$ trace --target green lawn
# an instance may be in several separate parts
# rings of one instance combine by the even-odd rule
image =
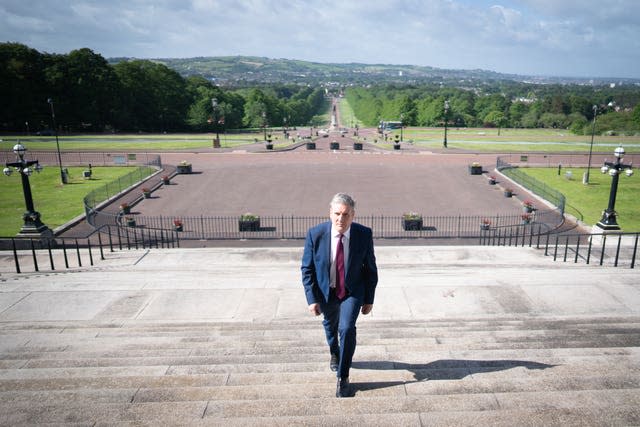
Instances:
[[[590,168],[589,186],[582,183],[582,177],[587,168],[565,168],[559,176],[557,168],[521,168],[522,171],[566,195],[567,213],[583,219],[586,224],[593,225],[599,221],[603,210],[607,208],[608,204],[612,178],[607,174],[602,174],[598,168]],[[637,173],[630,177],[623,175],[619,177],[619,182],[615,207],[618,214],[618,223],[624,231],[640,231],[640,200],[638,196],[640,192],[640,177]],[[566,179],[566,173],[569,169],[572,173],[572,180]]]
[[[52,230],[84,212],[83,199],[89,192],[108,183],[112,182],[134,170],[132,167],[92,167],[92,179],[83,179],[82,172],[87,168],[81,167],[69,167],[69,183],[63,186],[60,182],[60,174],[59,169],[52,167],[47,167],[39,174],[35,173],[29,178],[32,191],[35,210],[41,213],[41,219]],[[0,236],[11,236],[18,233],[23,222],[22,215],[25,211],[25,203],[23,194],[20,174],[15,172],[9,177],[3,176],[0,180]],[[155,171],[150,168],[149,173]]]
[[[501,129],[498,136],[498,129],[474,128],[453,128],[448,131],[447,138],[449,150],[454,151],[458,149],[482,152],[588,152],[591,140],[591,135],[575,135],[565,130],[543,129]],[[432,148],[443,148],[444,128],[405,128],[403,138],[406,141],[412,140],[417,147]],[[628,153],[640,153],[640,136],[627,137],[623,136],[602,136],[596,135],[594,139],[594,152],[609,152],[619,145],[623,145]],[[397,130],[391,135],[401,132]]]

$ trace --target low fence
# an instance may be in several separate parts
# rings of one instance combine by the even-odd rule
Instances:
[[[563,194],[544,183],[528,175],[516,166],[514,166],[501,157],[498,157],[496,168],[502,173],[528,190],[546,200],[557,207],[561,214],[565,214],[566,198]]]
[[[304,239],[309,228],[322,222],[327,221],[327,217],[270,216],[260,217],[259,222],[242,222],[238,216],[185,216],[175,217],[134,215],[135,225],[131,223],[130,229],[157,230],[176,230],[181,240],[265,239]],[[546,233],[563,224],[563,218],[554,209],[545,211],[534,211],[523,219],[523,215],[467,216],[424,216],[419,226],[407,230],[402,216],[358,216],[356,221],[373,229],[374,239],[415,238],[481,238],[488,230],[502,230],[516,228],[527,228]],[[126,219],[121,216],[115,221],[126,227]]]
[[[101,187],[95,189],[85,196],[83,200],[87,222],[96,228],[106,223],[104,222],[100,223],[96,218],[103,215],[97,209],[100,204],[118,195],[122,194],[125,190],[138,184],[156,171],[146,166],[139,166],[136,169],[114,181],[108,183]],[[161,167],[159,155],[151,165]],[[113,224],[113,221],[107,221],[108,224]]]
[[[136,152],[102,152],[80,151],[60,151],[60,159],[63,167],[66,166],[92,165],[93,166],[120,166],[143,165],[153,165],[159,162],[160,157],[156,153]],[[58,165],[59,161],[57,151],[28,150],[28,156],[30,160],[38,160],[41,165]],[[16,155],[11,151],[3,151],[4,161],[13,161]]]

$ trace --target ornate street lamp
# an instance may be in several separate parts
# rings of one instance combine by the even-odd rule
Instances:
[[[42,237],[52,238],[53,234],[47,226],[41,222],[39,212],[35,211],[33,201],[29,178],[34,169],[38,173],[43,169],[37,160],[27,161],[23,158],[26,151],[25,146],[18,142],[13,148],[13,152],[17,155],[17,162],[6,162],[3,172],[6,176],[10,176],[15,169],[21,176],[24,199],[25,199],[26,211],[23,215],[23,222],[19,235],[31,236],[38,235]],[[36,165],[33,169],[30,166]]]
[[[403,142],[403,129],[404,125],[403,120],[404,118],[404,114],[401,114],[400,117],[400,141]]]
[[[583,178],[583,184],[589,184],[590,171],[592,156],[592,154],[594,139],[595,128],[597,112],[597,105],[593,105],[593,121],[591,139],[589,154],[588,159],[588,166],[585,174]]]
[[[447,148],[447,134],[448,114],[450,105],[448,100],[444,100],[444,137],[443,144],[444,148]]]
[[[599,222],[596,225],[606,231],[613,230],[621,230],[617,222],[617,215],[615,209],[615,204],[619,177],[623,169],[628,177],[633,176],[632,164],[626,165],[622,163],[625,152],[622,146],[620,146],[613,151],[616,158],[616,162],[608,162],[605,160],[604,164],[601,168],[601,172],[604,174],[608,173],[612,178],[609,200],[608,206]]]
[[[52,124],[54,129],[56,141],[58,160],[60,171],[61,183],[66,185],[67,181],[67,176],[62,167],[61,155],[59,143],[58,132],[57,125],[55,117],[54,106],[52,98],[48,98],[47,101],[50,105],[52,121]]]

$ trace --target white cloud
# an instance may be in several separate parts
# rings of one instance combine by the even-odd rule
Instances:
[[[638,76],[639,60],[631,52],[637,52],[640,45],[640,2],[633,0],[610,0],[605,3],[594,0],[376,0],[210,0],[58,0],[54,4],[46,0],[4,0],[0,6],[0,40],[21,42],[42,51],[61,53],[86,46],[105,56],[178,57],[242,54],[330,62],[355,62],[429,65],[446,68],[480,68],[526,74],[537,74]]]

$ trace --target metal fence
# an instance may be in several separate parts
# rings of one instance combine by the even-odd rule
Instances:
[[[480,245],[501,246],[526,246],[544,250],[544,255],[553,257],[553,261],[569,262],[578,263],[582,262],[588,265],[635,268],[636,261],[638,254],[639,232],[625,233],[620,232],[600,233],[573,233],[567,234],[537,233],[532,229],[498,230],[485,233],[480,240]]]
[[[156,171],[147,166],[139,166],[136,169],[114,181],[108,183],[101,187],[95,189],[86,195],[83,200],[84,204],[87,222],[95,227],[106,225],[103,223],[99,223],[96,219],[99,215],[97,208],[100,204],[116,196],[121,194],[126,190],[138,184]],[[152,165],[160,167],[159,155],[157,161]],[[113,223],[111,220],[107,223]]]
[[[566,198],[563,194],[544,183],[528,175],[516,166],[514,166],[502,158],[498,156],[496,168],[502,173],[528,190],[546,200],[556,206],[562,215],[565,212]]]
[[[488,230],[522,229],[523,228],[534,229],[538,232],[547,233],[561,225],[564,219],[554,209],[545,211],[535,211],[523,219],[523,215],[467,216],[427,216],[422,218],[422,224],[415,229],[406,229],[402,216],[386,216],[382,215],[358,216],[357,222],[372,228],[374,238],[379,239],[408,238],[479,238],[486,234],[488,222]],[[269,239],[304,239],[309,228],[322,222],[327,221],[327,217],[269,216],[260,218],[259,223],[243,223],[239,217],[221,216],[214,217],[206,216],[184,216],[176,217],[135,215],[135,224],[127,228],[151,230],[177,230],[180,240]],[[127,225],[126,218],[121,215],[115,221],[123,226]]]

